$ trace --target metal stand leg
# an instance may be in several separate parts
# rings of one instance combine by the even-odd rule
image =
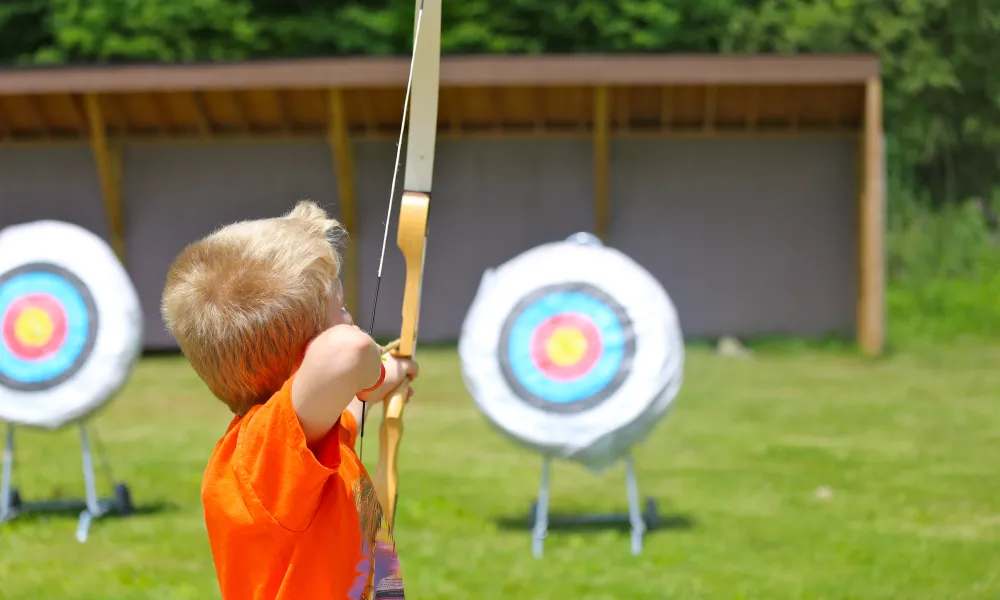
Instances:
[[[123,516],[133,514],[134,508],[129,490],[125,484],[120,482],[113,486],[113,496],[102,499],[98,494],[94,466],[94,462],[89,433],[84,424],[79,424],[79,429],[85,490],[85,498],[82,502],[78,498],[28,502],[23,501],[12,483],[14,464],[14,425],[8,423],[2,470],[0,474],[0,524],[7,522],[24,513],[33,512],[74,510],[83,507],[80,514],[76,534],[77,540],[82,543],[87,540],[92,521],[114,512]],[[100,459],[103,455],[102,446],[94,433]],[[111,475],[105,464],[105,468],[110,482]]]
[[[633,555],[637,555],[641,553],[646,526],[641,512],[638,488],[633,459],[630,453],[625,455],[626,473],[626,482],[629,507],[629,520],[632,528],[631,537],[631,547]]]
[[[536,558],[540,558],[543,553],[543,548],[544,540],[547,536],[548,520],[549,490],[550,484],[549,480],[550,472],[551,458],[546,456],[543,460],[542,475],[537,504],[534,516],[535,520],[532,536],[532,541],[533,553]]]
[[[15,517],[14,511],[11,505],[12,493],[11,481],[13,469],[14,449],[14,428],[13,424],[8,423],[5,448],[3,458],[2,476],[0,476],[0,523],[7,522]]]
[[[79,427],[82,457],[82,465],[85,485],[86,507],[80,514],[76,536],[78,541],[82,543],[86,541],[88,536],[90,523],[110,511],[110,507],[107,503],[100,500],[97,493],[91,449],[86,428],[82,423]]]
[[[655,499],[647,498],[645,512],[641,506],[634,460],[630,452],[626,452],[621,459],[625,462],[626,487],[628,506],[627,516],[620,513],[601,515],[554,516],[550,519],[549,504],[551,457],[543,457],[542,475],[538,498],[533,507],[529,520],[533,520],[532,537],[533,555],[539,559],[543,553],[543,545],[550,525],[598,525],[619,524],[627,521],[631,527],[631,551],[633,555],[640,555],[643,548],[645,533],[659,527],[659,521]]]

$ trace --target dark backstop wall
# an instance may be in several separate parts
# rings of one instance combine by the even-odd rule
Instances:
[[[611,243],[634,258],[660,279],[676,306],[688,337],[777,333],[810,336],[854,330],[857,259],[856,145],[851,139],[799,139],[614,140],[611,153]],[[483,272],[534,246],[595,227],[590,140],[440,140],[438,146],[421,320],[422,340],[455,339]],[[166,271],[175,254],[187,243],[229,221],[279,215],[301,198],[315,199],[336,214],[338,201],[329,146],[320,141],[276,143],[130,143],[122,150],[128,267],[146,310],[146,345],[150,350],[176,347],[159,320],[158,303]],[[93,159],[87,146],[10,148],[0,150],[0,226],[38,219],[60,219],[80,224],[107,238],[108,229]],[[354,145],[360,226],[361,308],[356,318],[365,326],[374,285],[394,158],[393,142],[358,142]],[[379,304],[378,333],[389,335],[398,330],[403,278],[393,223]]]

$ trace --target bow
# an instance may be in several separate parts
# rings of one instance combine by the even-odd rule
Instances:
[[[414,44],[394,173],[378,275],[380,281],[400,155],[408,108],[409,128],[404,181],[398,223],[397,243],[405,262],[405,283],[402,307],[402,322],[399,342],[393,353],[395,357],[412,358],[416,349],[429,207],[432,185],[437,124],[440,57],[441,0],[416,0]],[[409,387],[405,382],[383,403],[384,413],[379,435],[379,455],[373,479],[376,492],[391,534],[394,527],[398,479],[397,465],[398,451],[403,431],[402,415]],[[375,313],[374,305],[371,322],[373,329]],[[377,302],[378,282],[375,295]]]

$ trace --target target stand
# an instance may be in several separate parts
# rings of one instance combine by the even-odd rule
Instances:
[[[581,232],[565,241],[543,245],[526,252],[494,270],[487,271],[463,325],[459,348],[465,384],[484,416],[502,433],[542,455],[542,474],[538,497],[530,512],[533,554],[540,558],[550,524],[549,503],[551,464],[555,458],[576,461],[595,473],[619,462],[625,462],[628,514],[561,517],[558,522],[573,525],[626,522],[631,525],[631,551],[640,555],[645,533],[658,524],[655,500],[647,499],[645,512],[641,507],[631,447],[647,435],[672,403],[681,385],[684,350],[676,313],[663,288],[648,272],[619,251],[603,246],[595,236]]]
[[[115,484],[113,497],[102,498],[98,496],[87,418],[112,399],[128,378],[142,348],[142,314],[135,288],[115,254],[101,238],[76,225],[55,221],[38,221],[0,229],[0,421],[7,424],[0,488],[0,524],[28,512],[81,510],[76,537],[81,542],[86,541],[92,521],[113,513],[126,515],[134,512],[128,489],[123,483]],[[13,484],[15,459],[14,427],[28,427],[55,430],[71,425],[79,429],[85,487],[85,499],[26,502]],[[103,450],[93,430],[102,467],[111,479]]]
[[[129,515],[134,512],[130,490],[126,484],[118,483],[113,486],[113,497],[99,498],[97,488],[92,450],[87,429],[84,423],[77,424],[80,437],[85,493],[85,499],[64,499],[47,501],[25,502],[17,488],[13,486],[15,444],[14,437],[15,426],[8,422],[7,428],[2,471],[0,475],[0,524],[10,522],[22,514],[33,512],[69,511],[81,508],[76,534],[77,540],[82,543],[87,540],[91,523],[95,520],[111,514]],[[109,479],[111,479],[105,455],[101,452],[99,458]]]
[[[537,558],[541,558],[543,554],[544,541],[548,535],[549,523],[564,525],[581,525],[612,524],[626,522],[631,525],[631,550],[633,555],[641,554],[644,536],[647,531],[654,529],[660,524],[656,502],[653,498],[647,498],[644,512],[641,507],[636,474],[631,453],[626,453],[621,461],[625,463],[626,475],[626,491],[628,506],[628,514],[594,515],[581,515],[550,520],[548,512],[549,506],[550,475],[553,458],[549,456],[543,457],[541,481],[537,500],[532,505],[529,515],[529,522],[533,522],[532,533],[532,553]]]

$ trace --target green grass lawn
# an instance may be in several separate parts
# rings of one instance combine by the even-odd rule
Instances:
[[[542,561],[530,556],[530,532],[509,522],[524,517],[536,491],[541,460],[494,433],[465,394],[454,350],[422,349],[422,378],[407,414],[400,475],[401,491],[397,533],[409,598],[624,599],[847,599],[964,600],[1000,598],[1000,345],[966,344],[914,351],[873,362],[840,351],[768,348],[746,361],[719,358],[702,349],[689,350],[685,385],[674,409],[636,453],[641,493],[659,499],[661,514],[674,526],[648,534],[644,554],[633,558],[624,528],[551,532]],[[229,418],[180,358],[144,359],[120,398],[96,420],[117,477],[130,483],[141,515],[97,522],[86,545],[74,541],[75,516],[29,517],[0,528],[0,598],[24,600],[210,599],[218,596],[201,514],[199,487],[205,460]],[[54,435],[23,431],[20,438],[20,489],[32,498],[76,495],[83,490],[76,439],[71,430]],[[561,513],[620,511],[625,505],[622,468],[595,477],[572,464],[556,463],[552,510]],[[377,436],[372,428],[365,441],[367,463],[377,455]]]

